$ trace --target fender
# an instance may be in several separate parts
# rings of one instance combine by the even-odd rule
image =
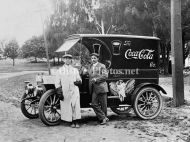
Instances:
[[[47,90],[55,89],[55,85],[53,84],[42,84],[42,86],[44,90],[44,92],[49,91]]]
[[[158,84],[150,83],[142,83],[138,85],[135,89],[132,94],[132,98],[131,96],[132,102],[133,102],[135,94],[140,90],[145,87],[152,87],[158,90],[159,92],[160,90],[163,94],[167,94],[165,90],[160,86]]]
[[[21,103],[26,100],[30,99],[37,99],[36,96],[32,96],[34,97],[28,97],[21,100]],[[37,100],[35,100],[35,101],[36,101]]]

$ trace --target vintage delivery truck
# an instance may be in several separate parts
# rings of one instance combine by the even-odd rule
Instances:
[[[162,108],[162,97],[160,92],[166,94],[166,92],[163,88],[159,86],[159,55],[158,51],[160,38],[144,36],[105,34],[106,35],[92,34],[76,34],[68,37],[60,48],[55,52],[64,52],[76,47],[76,44],[81,46],[81,48],[85,48],[89,53],[98,53],[100,56],[100,62],[106,65],[108,73],[108,77],[107,82],[109,87],[108,98],[107,97],[108,105],[112,111],[118,114],[127,114],[132,108],[137,116],[143,119],[153,119],[158,116]],[[24,115],[29,118],[36,118],[39,116],[43,123],[49,126],[60,124],[60,96],[55,89],[54,80],[56,76],[52,75],[50,76],[43,76],[43,83],[35,87],[30,83],[26,81],[26,91],[22,97],[21,108]],[[91,107],[91,95],[89,92],[88,84],[89,80],[86,70],[87,65],[81,63],[79,68],[82,80],[82,84],[79,88],[80,92],[80,100],[81,108]]]

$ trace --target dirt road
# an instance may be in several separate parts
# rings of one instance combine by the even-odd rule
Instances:
[[[110,123],[104,126],[99,125],[96,121],[96,117],[91,109],[83,110],[83,118],[81,122],[81,128],[77,129],[71,128],[69,124],[65,122],[62,122],[61,125],[53,127],[47,127],[41,123],[40,119],[30,120],[24,117],[21,113],[19,109],[10,104],[0,102],[0,106],[1,106],[0,110],[2,114],[0,116],[0,137],[1,141],[16,141],[20,142],[33,141],[39,141],[50,142],[54,141],[61,142],[65,141],[68,142],[98,142],[102,141],[107,142],[125,142],[126,140],[133,141],[140,141],[153,140],[153,139],[142,136],[140,131],[134,131],[132,128],[128,129],[126,123],[130,123],[130,121],[135,122],[132,118],[127,118],[128,120],[127,122],[125,117],[120,117],[110,112],[109,115],[110,119]],[[124,128],[126,124],[127,127]]]
[[[69,124],[63,121],[59,126],[51,127],[46,126],[38,119],[31,120],[24,117],[19,108],[19,104],[15,105],[15,102],[11,101],[6,101],[0,97],[0,113],[1,111],[0,120],[0,142],[65,142],[184,142],[182,141],[190,142],[190,106],[185,106],[178,108],[168,107],[164,107],[160,115],[156,119],[147,121],[141,120],[135,116],[133,112],[131,112],[130,116],[119,116],[115,114],[109,110],[108,115],[110,122],[104,126],[98,125],[97,120],[94,113],[91,109],[82,109],[82,119],[80,124],[81,126],[79,129],[71,128]],[[171,78],[167,78],[162,80],[162,85],[171,84]],[[4,94],[0,94],[1,95],[10,96],[7,92],[11,92],[6,90],[5,89]],[[169,102],[166,106],[170,106]],[[5,84],[3,81],[1,85]]]
[[[39,73],[43,72],[43,73],[46,71],[21,71],[23,72],[19,72],[5,73],[0,73],[0,79],[5,79],[13,77],[22,75],[27,74],[35,73]]]
[[[155,119],[150,121],[146,121],[140,120],[134,115],[128,116],[129,117],[115,115],[110,110],[108,114],[110,121],[107,125],[103,126],[99,125],[96,121],[96,117],[91,109],[86,110],[82,110],[82,115],[81,128],[77,129],[71,128],[69,124],[65,122],[62,122],[61,125],[53,127],[47,127],[41,123],[39,119],[30,120],[26,118],[21,114],[20,110],[13,105],[9,103],[0,102],[0,113],[1,111],[0,120],[0,141],[5,142],[42,142],[53,142],[51,141],[60,142],[123,142],[127,142],[125,141],[134,142],[174,142],[189,141],[190,123],[190,116],[186,114],[190,112],[189,110],[190,108],[189,106],[179,109],[164,108],[161,114]]]

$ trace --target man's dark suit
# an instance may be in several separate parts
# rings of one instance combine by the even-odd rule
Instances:
[[[106,68],[104,64],[98,62],[96,66],[91,65],[89,69],[89,91],[91,95],[92,93],[92,107],[94,110],[99,120],[101,121],[106,118],[107,114],[107,98],[108,86],[106,80],[108,78],[108,74]],[[91,81],[94,79],[95,79],[95,82]]]

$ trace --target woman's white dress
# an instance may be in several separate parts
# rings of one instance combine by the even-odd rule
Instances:
[[[60,101],[61,107],[61,118],[62,120],[70,122],[77,119],[81,119],[80,101],[80,94],[78,86],[74,85],[74,82],[77,81],[81,80],[78,69],[75,68],[70,65],[64,65],[57,71],[56,76],[55,84],[56,88],[62,86],[62,88],[64,99],[63,101]]]

